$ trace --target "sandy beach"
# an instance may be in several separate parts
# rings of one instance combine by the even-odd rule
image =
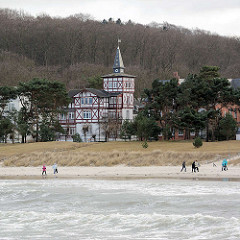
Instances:
[[[146,178],[163,178],[186,179],[206,179],[220,180],[224,179],[240,181],[240,166],[229,166],[228,171],[221,171],[221,162],[216,163],[217,167],[213,167],[212,163],[201,165],[199,169],[200,171],[193,174],[189,165],[186,172],[180,172],[182,166],[160,166],[138,167],[117,166],[111,167],[63,167],[59,166],[58,169],[59,173],[56,175],[53,174],[52,166],[47,166],[47,178],[52,178],[56,177],[61,179],[62,178],[84,178],[117,179],[123,179]],[[0,179],[42,179],[42,167],[6,167],[0,166]]]

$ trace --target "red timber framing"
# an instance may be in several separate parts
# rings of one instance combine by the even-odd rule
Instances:
[[[133,98],[133,94],[124,93],[123,96],[123,108],[132,109],[134,108],[133,104],[134,100]]]
[[[122,106],[117,106],[118,109],[121,108],[121,110],[124,109],[128,109],[130,110],[134,108],[133,104],[134,100],[134,95],[133,97],[134,91],[134,85],[135,87],[134,81],[134,77],[130,76],[106,76],[105,75],[103,84],[104,90],[110,93],[122,92],[121,98],[122,97],[121,103],[122,101]],[[114,104],[110,103],[109,106],[111,108],[116,108],[116,106]]]
[[[110,92],[123,92],[134,93],[134,78],[132,78],[128,77],[128,80],[125,80],[125,77],[105,77],[104,80],[103,87],[105,91]],[[132,85],[127,85],[130,84]],[[132,87],[129,87],[130,86]]]
[[[74,95],[75,110],[75,114],[76,124],[87,123],[99,123],[100,120],[108,114],[108,110],[112,109],[112,110],[116,111],[117,116],[121,115],[120,109],[122,108],[122,95],[120,94],[119,96],[115,97],[100,97],[94,94],[89,91],[83,91],[75,96]],[[116,103],[114,104],[110,104],[110,99],[116,99]],[[91,98],[91,100],[88,99]]]
[[[62,136],[66,136],[67,138],[75,134],[76,132],[76,119],[75,112],[71,103],[71,108],[66,110],[67,113],[65,114],[60,114],[59,121],[59,122],[63,128],[66,132],[66,134],[61,134]]]
[[[114,97],[110,97],[109,100],[108,105],[109,103],[109,107],[107,108],[112,109],[121,109],[123,105],[123,103],[122,94],[119,95]]]

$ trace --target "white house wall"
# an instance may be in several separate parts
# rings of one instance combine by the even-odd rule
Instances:
[[[15,99],[11,99],[7,104],[4,110],[4,112],[11,112],[15,110],[17,111],[21,111],[20,110],[22,106],[19,98],[18,97]]]
[[[88,142],[93,141],[93,135],[96,135],[96,139],[98,142],[99,138],[99,124],[95,123],[91,123],[87,124],[88,127],[88,131],[86,133],[86,137],[84,134],[83,128],[86,124],[81,123],[77,123],[79,124],[76,124],[76,132],[79,133],[82,140]],[[101,135],[101,132],[100,133]]]

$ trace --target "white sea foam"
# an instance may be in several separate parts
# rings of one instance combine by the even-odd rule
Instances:
[[[219,239],[240,239],[240,198],[239,183],[229,182],[207,182],[164,180],[140,180],[118,181],[90,180],[54,180],[41,181],[10,181],[0,180],[0,239],[94,239],[104,240],[131,239]]]

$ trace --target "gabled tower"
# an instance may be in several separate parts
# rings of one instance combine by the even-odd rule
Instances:
[[[120,116],[123,120],[128,119],[132,120],[133,118],[133,107],[135,86],[134,79],[135,81],[135,76],[124,73],[124,69],[125,69],[122,58],[119,46],[118,45],[114,61],[113,68],[113,74],[109,74],[104,76],[102,76],[103,80],[103,89],[108,92],[111,93],[115,93],[119,95],[115,98],[117,99],[112,99],[113,101],[117,103],[117,111],[120,112]]]

